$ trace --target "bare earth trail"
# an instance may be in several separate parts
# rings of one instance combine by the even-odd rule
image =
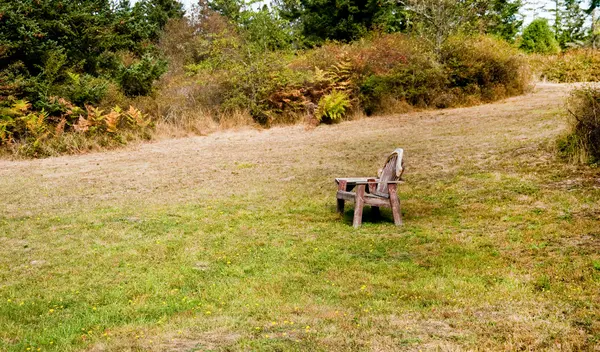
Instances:
[[[260,183],[296,179],[302,174],[317,170],[329,176],[325,182],[330,183],[332,177],[348,174],[372,174],[386,153],[398,146],[406,149],[410,168],[418,172],[431,168],[441,171],[449,171],[459,163],[467,160],[477,163],[505,147],[554,136],[564,128],[564,121],[554,115],[563,104],[563,99],[568,92],[569,85],[544,84],[538,86],[533,94],[509,99],[499,103],[468,108],[412,113],[397,116],[369,118],[305,131],[303,126],[281,127],[263,131],[255,130],[217,133],[209,136],[168,140],[131,147],[116,151],[27,161],[0,161],[0,205],[5,214],[18,214],[28,210],[34,212],[40,209],[62,209],[141,202],[160,203],[183,202],[195,199],[207,192],[213,196],[226,195],[235,191],[228,186],[231,182],[245,185],[245,189],[259,179]],[[364,163],[364,168],[356,169],[355,163]],[[543,114],[548,114],[547,118],[539,119]]]
[[[568,127],[561,111],[572,85],[539,84],[531,94],[475,107],[374,117],[306,130],[304,126],[222,132],[203,137],[166,140],[126,147],[115,151],[24,161],[0,160],[0,351],[277,351],[349,351],[600,350],[600,169],[567,164],[556,157],[556,140]],[[406,182],[399,189],[405,226],[394,226],[386,209],[378,219],[367,208],[361,229],[351,228],[351,206],[343,217],[335,213],[335,177],[373,176],[387,155],[397,147],[405,148],[407,165]]]

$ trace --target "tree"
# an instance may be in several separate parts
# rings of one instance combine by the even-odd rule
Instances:
[[[483,17],[487,33],[493,34],[510,42],[513,42],[523,24],[523,20],[519,16],[519,12],[522,7],[522,2],[519,0],[494,0],[489,2],[485,13]]]
[[[453,35],[460,33],[489,33],[497,35],[507,40],[512,41],[523,23],[517,16],[522,4],[519,0],[494,0],[490,1],[482,0],[401,0],[406,5],[410,26],[417,32],[422,34],[432,42],[435,48],[439,51],[446,39]]]
[[[576,45],[579,43],[583,43],[586,37],[585,23],[587,17],[584,11],[581,7],[581,0],[564,0],[563,4],[562,13],[560,16],[560,20],[556,29],[556,36],[559,43],[562,48],[565,48],[572,45]]]
[[[546,19],[538,18],[525,28],[521,40],[520,48],[530,53],[553,54],[560,52],[560,47]]]
[[[117,80],[121,75],[119,53],[128,53],[133,59],[139,59],[153,50],[153,44],[158,38],[159,33],[170,18],[183,16],[182,6],[177,0],[140,0],[132,8],[127,1],[94,0],[63,1],[59,0],[16,0],[0,2],[0,81],[21,82],[10,92],[18,98],[27,99],[35,103],[46,99],[55,85],[65,85],[70,83],[69,73],[85,75],[78,82],[94,82],[95,89],[102,84],[92,78],[101,76],[105,79]]]
[[[210,14],[217,14],[224,17],[239,29],[239,33],[252,44],[255,44],[260,50],[272,50],[276,49],[289,48],[293,40],[293,35],[290,22],[279,15],[278,11],[275,11],[265,4],[259,8],[255,8],[256,1],[234,0],[200,0],[195,11],[201,16],[210,16]]]
[[[349,41],[357,39],[366,34],[369,30],[376,29],[387,31],[395,31],[405,28],[403,6],[392,0],[279,0],[275,3],[282,17],[288,20],[296,26],[308,45],[316,45],[328,39],[342,41]]]

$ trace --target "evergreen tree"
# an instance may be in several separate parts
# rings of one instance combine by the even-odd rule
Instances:
[[[548,22],[548,20],[542,18],[538,18],[525,28],[521,40],[520,48],[530,53],[553,54],[560,52],[560,47]]]
[[[152,52],[152,43],[157,40],[160,32],[170,18],[183,16],[182,4],[175,0],[140,0],[132,8],[127,1],[116,2],[112,0],[79,0],[75,1],[53,0],[16,0],[0,2],[0,82],[5,81],[21,82],[20,89],[12,89],[10,93],[34,102],[45,99],[51,92],[51,87],[56,83],[67,83],[71,73],[87,75],[80,82],[92,81],[92,77],[104,76],[108,79],[119,80],[122,75],[118,68],[124,66],[119,61],[117,52],[130,52],[132,57],[140,59],[145,55]],[[152,62],[158,65],[157,61],[147,56],[144,63]],[[152,68],[154,73],[165,70]]]
[[[305,37],[307,44],[316,45],[328,39],[343,41],[348,41],[359,38],[375,28],[387,31],[397,31],[405,27],[403,6],[393,0],[279,0],[277,4],[282,17],[297,25],[301,34]]]
[[[522,7],[522,4],[521,0],[493,0],[484,2],[487,4],[482,17],[483,19],[485,31],[488,33],[493,34],[512,43],[523,24],[522,18],[520,18],[519,13]]]
[[[581,6],[581,0],[565,0],[563,6],[563,12],[561,17],[561,21],[559,29],[557,33],[557,39],[561,47],[565,48],[571,45],[576,45],[583,42],[586,37],[586,33],[585,24],[587,16]]]

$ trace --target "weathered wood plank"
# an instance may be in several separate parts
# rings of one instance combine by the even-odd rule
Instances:
[[[338,197],[337,202],[337,210],[338,212],[343,214],[344,213],[345,201],[344,199],[339,199]],[[338,191],[340,191],[345,192],[346,190],[347,185],[347,181],[343,180],[341,180],[338,184]]]
[[[370,197],[366,196],[365,199],[365,204],[372,206],[383,207],[391,207],[389,199],[376,197]]]
[[[361,226],[362,222],[363,209],[365,200],[365,192],[366,186],[364,185],[358,185],[356,193],[355,208],[353,221],[353,225],[355,228],[359,228]]]
[[[355,201],[356,195],[356,193],[355,192],[343,191],[338,191],[336,195],[336,198],[339,200]]]
[[[393,184],[389,184],[388,189],[390,197],[390,203],[394,220],[395,225],[400,226],[401,226],[403,222],[402,219],[400,202],[397,193],[397,185]]]

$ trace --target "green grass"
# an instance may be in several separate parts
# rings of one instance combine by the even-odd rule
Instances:
[[[521,142],[508,141],[502,136],[483,162],[470,155],[445,169],[418,164],[407,172],[407,183],[401,187],[405,227],[394,227],[388,210],[378,220],[366,210],[364,226],[357,231],[351,228],[352,206],[342,218],[335,213],[334,187],[330,176],[338,167],[319,163],[317,157],[295,166],[291,182],[264,181],[251,176],[271,173],[276,166],[255,162],[223,162],[222,169],[247,181],[233,194],[197,187],[195,200],[143,201],[131,195],[113,204],[101,202],[57,208],[34,205],[8,209],[0,215],[0,351],[89,351],[302,350],[358,350],[463,349],[504,350],[525,349],[591,349],[600,342],[600,190],[595,182],[596,171],[565,166],[547,150],[545,136]],[[376,154],[339,161],[360,174],[374,168],[381,155],[397,142],[384,140],[372,144]],[[333,147],[328,140],[311,147],[316,156],[342,150],[359,150],[359,140]],[[18,181],[2,181],[20,189],[25,200],[42,197],[23,188],[34,180],[26,177]],[[427,150],[414,146],[415,154],[427,155]],[[572,185],[561,182],[573,179],[583,180]],[[78,188],[73,194],[86,193]]]

